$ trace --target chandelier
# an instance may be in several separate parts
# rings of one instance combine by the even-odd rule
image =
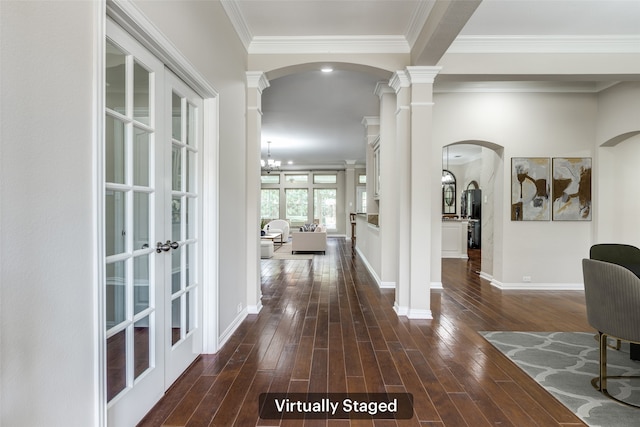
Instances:
[[[261,159],[261,169],[267,173],[268,174],[275,170],[279,170],[281,163],[280,161],[272,159],[271,157],[270,148],[271,141],[267,141],[268,147],[268,153],[267,160]]]

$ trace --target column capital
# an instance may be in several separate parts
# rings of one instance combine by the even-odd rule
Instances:
[[[390,81],[381,81],[376,83],[376,86],[374,90],[374,94],[376,94],[380,99],[385,94],[395,94],[395,91],[390,87],[389,82]]]
[[[357,162],[356,160],[345,160],[345,164],[346,170],[354,170]]]
[[[405,88],[410,86],[411,82],[409,75],[406,70],[397,70],[392,76],[389,81],[388,85],[397,93],[399,92],[401,88]]]
[[[247,71],[246,73],[247,83],[247,87],[252,88],[256,88],[261,94],[264,89],[269,88],[270,84],[265,73],[261,71]]]
[[[435,79],[435,78],[442,69],[442,67],[430,66],[407,66],[406,71],[409,76],[410,82],[412,84],[433,84]]]
[[[379,116],[364,116],[362,122],[361,122],[365,127],[374,126],[379,126],[380,124],[380,120]]]

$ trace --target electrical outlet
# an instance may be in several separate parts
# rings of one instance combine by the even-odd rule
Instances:
[[[531,281],[531,276],[523,276],[522,281],[526,283],[530,283]]]
[[[237,314],[239,314],[242,310],[242,303],[238,303],[237,308]]]

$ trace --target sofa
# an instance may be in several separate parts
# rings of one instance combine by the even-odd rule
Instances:
[[[263,230],[268,233],[282,233],[282,242],[287,242],[289,238],[290,234],[290,229],[289,222],[281,219],[276,219],[278,220],[273,220],[264,225]]]
[[[292,239],[292,253],[299,252],[321,252],[326,253],[327,233],[319,228],[314,231],[296,231],[291,233]]]

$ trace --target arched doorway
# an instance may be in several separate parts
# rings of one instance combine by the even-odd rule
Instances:
[[[269,142],[273,158],[281,161],[281,167],[269,173],[269,184],[262,182],[261,192],[267,189],[271,190],[273,207],[270,211],[280,219],[288,220],[294,228],[309,223],[320,221],[319,192],[334,191],[335,222],[328,230],[329,234],[349,235],[349,213],[356,211],[358,178],[366,174],[367,151],[363,138],[363,118],[378,116],[380,111],[379,99],[375,92],[376,85],[382,78],[388,80],[390,72],[366,66],[342,63],[308,63],[284,68],[268,72],[269,86],[262,93],[260,140],[262,159],[266,157],[266,147]],[[369,213],[375,213],[376,202],[367,196],[367,205]]]
[[[467,238],[468,247],[481,251],[481,261],[480,276],[492,281],[497,261],[495,254],[501,253],[502,217],[504,174],[503,147],[491,142],[479,140],[464,140],[445,145],[443,149],[443,164],[447,164],[449,169],[456,177],[457,186],[456,199],[457,206],[456,210],[461,221],[468,223]]]
[[[637,160],[640,156],[640,131],[634,131],[615,136],[604,143],[597,149],[597,158],[594,164],[596,168],[596,180],[597,204],[594,205],[595,213],[594,213],[596,232],[596,242],[616,242],[640,246],[640,225],[637,221],[634,213],[640,211],[640,199],[634,196],[640,176],[637,167]]]

